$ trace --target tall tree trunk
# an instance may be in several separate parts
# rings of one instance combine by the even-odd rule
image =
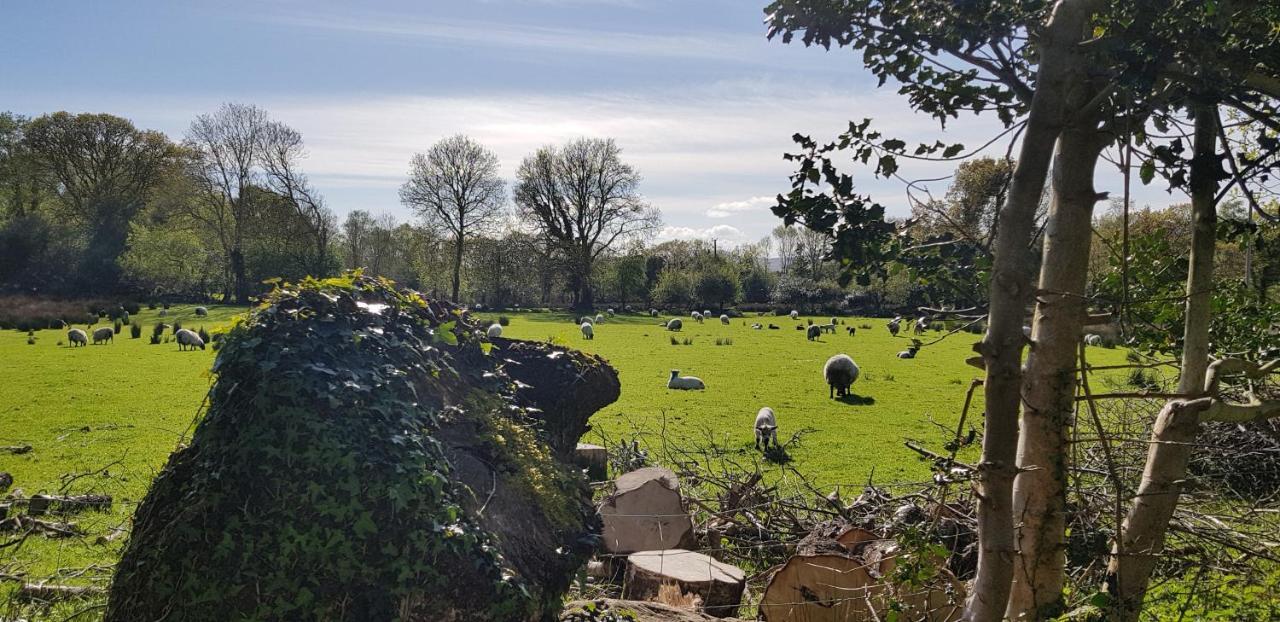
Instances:
[[[235,247],[230,254],[230,258],[235,296],[236,303],[241,304],[247,304],[249,296],[248,291],[248,285],[244,255],[241,249]]]
[[[1025,337],[1022,331],[1025,309],[1033,294],[1030,247],[1036,211],[1043,191],[1055,141],[1060,131],[1067,92],[1081,80],[1078,44],[1092,13],[1093,0],[1063,0],[1055,9],[1042,35],[1041,61],[1025,130],[1006,200],[1000,211],[990,289],[988,332],[976,349],[983,357],[986,373],[984,388],[986,411],[981,460],[977,477],[979,553],[978,568],[964,618],[969,622],[997,622],[1003,618],[1013,577],[1015,554],[1012,491],[1016,470],[1016,453],[1022,376],[1021,361]]]
[[[463,236],[460,231],[455,240],[455,253],[452,280],[452,294],[451,299],[455,304],[459,303],[460,275],[463,258]]]
[[[1160,412],[1155,423],[1142,480],[1122,528],[1120,540],[1113,547],[1106,580],[1107,589],[1113,597],[1111,619],[1122,621],[1137,620],[1152,572],[1162,550],[1167,529],[1177,504],[1199,427],[1202,408],[1186,399],[1169,401]],[[1202,104],[1195,107],[1194,151],[1190,179],[1193,226],[1191,256],[1188,271],[1182,361],[1178,392],[1198,397],[1203,393],[1209,361],[1209,330],[1216,235],[1216,197],[1220,162],[1215,148],[1218,126],[1216,106]]]
[[[1075,409],[1075,379],[1077,352],[1087,311],[1085,303],[1093,206],[1100,199],[1093,186],[1096,163],[1107,139],[1090,120],[1073,124],[1060,135],[1053,167],[1053,197],[1048,216],[1032,334],[1022,389],[1023,403],[1018,454],[1019,472],[1014,482],[1013,517],[1019,525],[1017,543],[1019,552],[1006,618],[1017,620],[1041,620],[1059,612],[1065,575],[1065,517],[1068,431]]]

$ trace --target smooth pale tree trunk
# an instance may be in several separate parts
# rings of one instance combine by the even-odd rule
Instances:
[[[1067,93],[1083,81],[1078,43],[1086,30],[1095,0],[1063,0],[1056,8],[1041,36],[1041,59],[1027,123],[1006,200],[1000,211],[990,290],[988,332],[976,349],[983,357],[986,374],[984,390],[986,408],[982,452],[977,478],[979,553],[978,569],[963,619],[972,622],[999,622],[1005,613],[1013,575],[1016,552],[1014,546],[1015,525],[1012,510],[1012,491],[1016,470],[1016,453],[1022,377],[1021,362],[1025,338],[1022,331],[1025,309],[1033,296],[1031,244],[1035,219],[1056,140],[1060,132]]]
[[[1093,185],[1096,163],[1110,136],[1099,132],[1092,120],[1082,120],[1061,132],[1053,165],[1053,196],[1048,216],[1032,334],[1032,346],[1023,376],[1021,430],[1018,448],[1018,473],[1013,488],[1013,517],[1018,526],[1017,541],[1018,553],[1007,615],[1009,619],[1040,620],[1059,612],[1065,576],[1065,547],[1067,459],[1068,432],[1075,410],[1077,352],[1087,311],[1085,302],[1093,207],[1100,198]]]
[[[1169,522],[1175,510],[1206,404],[1203,400],[1179,399],[1168,402],[1160,412],[1155,423],[1142,480],[1122,528],[1121,539],[1113,547],[1106,580],[1107,589],[1113,597],[1111,619],[1123,621],[1137,620],[1152,572],[1162,550]],[[1209,362],[1209,330],[1215,247],[1217,175],[1220,165],[1215,147],[1218,129],[1216,106],[1200,105],[1195,108],[1194,152],[1190,181],[1192,201],[1193,237],[1186,289],[1187,293],[1181,370],[1178,392],[1192,397],[1203,394]]]

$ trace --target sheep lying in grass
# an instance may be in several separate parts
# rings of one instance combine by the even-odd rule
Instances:
[[[682,328],[682,320],[678,318],[673,318],[666,323],[666,329],[670,331],[680,331]]]
[[[846,331],[848,335],[853,336],[856,334],[856,328],[852,326],[846,326]]]
[[[594,336],[594,332],[593,325],[589,322],[584,322],[580,325],[580,329],[584,338],[588,340],[593,340]]]
[[[501,337],[502,333],[502,327],[499,323],[494,323],[488,327],[487,331],[487,336],[492,339],[493,338]]]
[[[850,386],[857,380],[860,370],[852,358],[844,354],[837,354],[828,359],[823,368],[823,375],[830,388],[830,398],[848,396]]]
[[[667,386],[670,389],[685,390],[701,390],[705,389],[705,385],[702,380],[696,377],[688,376],[679,376],[679,370],[673,368]]]
[[[818,325],[819,329],[824,332],[829,332],[827,333],[835,334],[836,330],[836,326],[833,322],[829,324]]]
[[[761,330],[763,327],[763,325],[759,323],[753,323],[751,327],[752,329],[757,330]]]
[[[799,312],[793,309],[790,313],[790,318],[794,320],[799,318]]]
[[[897,358],[904,359],[914,359],[919,349],[915,346],[911,346],[906,350],[897,353]]]
[[[103,327],[93,331],[92,336],[94,346],[105,342],[113,342],[114,330],[110,327]]]
[[[1095,334],[1086,335],[1084,340],[1086,345],[1093,346],[1101,346],[1103,342],[1101,335]]]
[[[73,347],[88,345],[88,337],[85,331],[77,328],[73,328],[68,331],[68,337],[69,345]]]
[[[194,307],[194,312],[196,316],[204,317],[208,315],[208,311],[206,307],[200,306]]]
[[[771,442],[776,449],[779,445],[777,439],[777,428],[778,428],[774,411],[768,407],[763,407],[758,412],[756,416],[754,425],[755,435],[755,445],[757,450],[768,450]]]
[[[807,339],[811,341],[815,340],[819,338],[821,334],[821,328],[816,325],[812,325],[807,328],[806,335]]]
[[[177,343],[178,341],[180,351],[188,349],[194,350],[197,347],[203,350],[206,348],[204,340],[196,333],[187,329],[179,329],[175,335]]]

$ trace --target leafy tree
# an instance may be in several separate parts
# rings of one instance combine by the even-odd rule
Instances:
[[[653,291],[653,299],[660,304],[670,309],[684,308],[692,304],[694,300],[694,287],[693,280],[689,274],[678,270],[664,270],[660,275]]]
[[[722,309],[736,302],[740,294],[740,288],[736,272],[729,265],[720,265],[706,268],[697,274],[695,284],[695,295],[698,300],[708,304],[714,303],[715,308]]]

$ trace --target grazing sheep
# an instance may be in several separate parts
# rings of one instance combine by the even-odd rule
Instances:
[[[850,326],[846,326],[846,331],[848,335],[853,336],[856,334],[856,327]]]
[[[594,336],[594,332],[593,325],[589,322],[584,322],[580,325],[580,329],[584,338],[588,340],[593,340]]]
[[[658,317],[659,313],[657,309],[651,309],[649,313],[651,317]]]
[[[774,412],[770,407],[764,407],[759,410],[754,423],[756,449],[760,451],[763,442],[763,450],[768,451],[771,440],[775,448],[779,447],[777,439],[777,424]]]
[[[713,316],[712,312],[709,310],[704,310],[703,314],[704,318],[708,318]]]
[[[828,359],[823,368],[823,375],[830,388],[830,397],[842,397],[849,395],[849,387],[857,380],[860,370],[852,358],[844,354],[837,354]]]
[[[197,306],[194,310],[195,315],[198,316],[203,317],[208,315],[208,311],[206,307],[201,306]]]
[[[69,344],[73,347],[80,345],[88,345],[88,337],[85,331],[77,328],[73,328],[68,331],[68,338]]]
[[[594,324],[594,318],[588,316],[584,316],[579,319],[579,324]]]
[[[916,335],[921,335],[929,328],[929,321],[927,316],[922,316],[916,320],[913,326],[913,330]]]
[[[594,323],[603,323],[605,319],[605,318],[602,314],[597,314],[594,319]]]
[[[673,369],[667,385],[668,389],[689,390],[701,390],[705,389],[705,385],[703,381],[697,377],[687,376],[679,376],[679,370]]]
[[[907,350],[897,353],[897,358],[904,359],[914,359],[918,351],[918,347],[912,346],[907,349]]]
[[[836,325],[833,323],[827,324],[818,325],[819,329],[824,332],[828,332],[832,334],[835,334]]]
[[[720,319],[721,323],[726,325],[730,324],[730,319],[728,315],[726,314],[722,314],[721,316],[720,314]]]
[[[205,345],[204,340],[196,333],[187,329],[179,329],[175,335],[180,351],[185,350],[189,348],[193,350],[197,347],[204,351]]]
[[[608,308],[607,310],[606,308],[606,313],[608,316],[612,316],[616,314],[613,308]]]
[[[900,320],[896,318],[887,324],[887,327],[892,336],[896,337],[898,335],[900,328]]]
[[[92,336],[94,346],[104,342],[109,342],[113,341],[114,331],[112,327],[103,327],[93,331]]]
[[[793,309],[790,313],[790,318],[794,320],[799,318],[799,312]]]
[[[492,339],[493,338],[501,337],[502,333],[502,325],[496,323],[489,326],[487,330],[487,336]]]
[[[666,323],[666,329],[670,331],[680,331],[682,328],[682,320],[678,318],[673,318]]]
[[[838,318],[834,316],[833,315],[830,319],[830,324],[835,325],[839,323]]]
[[[812,325],[808,327],[806,334],[807,339],[811,341],[815,340],[819,338],[821,334],[821,328],[816,325]]]
[[[1093,346],[1102,346],[1102,339],[1101,335],[1095,334],[1086,335],[1084,340],[1086,345]]]

